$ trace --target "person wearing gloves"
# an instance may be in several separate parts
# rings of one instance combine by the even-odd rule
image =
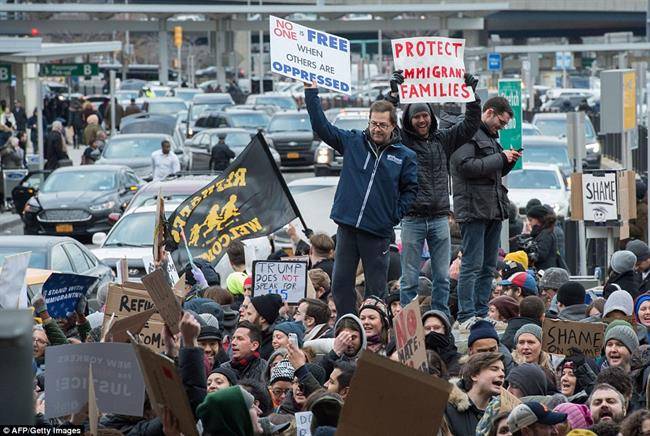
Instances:
[[[518,436],[554,436],[558,434],[555,426],[564,422],[567,420],[567,414],[549,411],[546,407],[538,402],[527,402],[518,405],[511,411],[507,419],[508,427],[511,433]]]
[[[626,291],[634,298],[638,297],[641,280],[634,270],[637,259],[633,252],[626,250],[620,250],[613,253],[610,263],[610,272],[604,287],[614,284],[618,285],[622,290]],[[604,290],[603,297],[608,299],[609,293]]]
[[[440,129],[435,116],[433,105],[426,103],[407,104],[403,108],[401,135],[403,144],[416,153],[418,166],[417,180],[419,189],[416,198],[406,215],[402,220],[402,235],[400,302],[404,307],[417,296],[419,274],[421,263],[421,254],[426,240],[431,257],[432,309],[440,310],[449,316],[449,271],[451,244],[448,216],[450,212],[448,163],[451,156],[457,149],[472,138],[479,127],[481,119],[481,102],[477,95],[474,102],[467,103],[464,119],[450,128]],[[399,97],[398,89],[404,78],[401,70],[393,73],[390,82],[391,91],[389,100],[397,104]],[[467,72],[464,77],[465,85],[475,93],[479,81]]]
[[[513,361],[517,364],[530,363],[536,364],[553,374],[554,370],[551,360],[551,356],[546,352],[542,350],[542,329],[539,325],[533,324],[526,324],[519,329],[515,335],[515,349],[512,354]]]
[[[243,388],[236,386],[214,392],[206,396],[204,401],[199,405],[196,411],[197,416],[201,421],[204,431],[213,435],[250,436],[262,434],[262,429],[259,422],[260,409],[255,405],[253,396]]]
[[[273,339],[273,326],[279,315],[279,311],[282,306],[282,298],[277,294],[266,294],[258,296],[252,298],[243,315],[242,319],[246,320],[256,325],[259,329],[261,333],[261,341],[259,351],[262,359],[268,359],[274,350],[272,343]]]
[[[386,292],[390,253],[389,249],[394,228],[410,209],[418,190],[416,153],[402,144],[397,125],[397,114],[392,104],[385,101],[376,101],[371,105],[368,126],[364,131],[339,129],[328,121],[322,109],[316,84],[305,84],[305,101],[312,128],[318,137],[345,157],[330,217],[338,225],[332,283],[333,295],[339,318],[348,313],[357,314],[355,283],[357,267],[360,259],[364,270],[366,296],[374,295],[383,298]]]

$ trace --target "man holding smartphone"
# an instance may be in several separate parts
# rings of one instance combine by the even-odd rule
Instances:
[[[491,284],[496,266],[502,221],[508,218],[509,201],[506,188],[502,182],[502,177],[508,174],[522,155],[522,150],[504,150],[498,142],[498,132],[506,127],[513,116],[513,111],[506,99],[502,97],[493,97],[485,103],[481,117],[481,125],[473,138],[463,145],[452,155],[450,165],[453,184],[453,200],[455,219],[460,224],[462,237],[461,250],[463,254],[457,288],[459,309],[457,318],[462,328],[469,328],[477,317],[486,317],[488,310],[488,301],[491,291]]]

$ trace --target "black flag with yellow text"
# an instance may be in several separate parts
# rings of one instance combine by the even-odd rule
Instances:
[[[168,221],[170,228],[171,240],[169,244],[184,265],[188,260],[181,232],[184,232],[189,252],[193,258],[202,258],[215,266],[232,241],[249,239],[269,235],[300,216],[299,212],[277,167],[262,135],[258,133],[226,170],[210,183],[189,197],[173,212]]]

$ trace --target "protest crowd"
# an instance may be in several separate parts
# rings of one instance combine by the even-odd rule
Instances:
[[[335,236],[288,227],[293,244],[293,257],[277,251],[268,259],[247,259],[246,240],[234,239],[223,249],[233,272],[222,278],[208,261],[196,258],[179,267],[180,281],[168,283],[163,267],[146,276],[141,283],[114,283],[97,296],[99,311],[93,311],[83,294],[62,314],[56,298],[36,294],[29,303],[33,316],[34,423],[39,426],[77,425],[92,433],[135,435],[333,435],[345,427],[344,434],[362,434],[373,418],[401,422],[403,410],[428,409],[414,425],[427,435],[572,435],[650,435],[648,384],[650,360],[650,249],[645,240],[631,239],[610,258],[607,280],[598,295],[571,278],[558,242],[563,239],[553,208],[531,197],[516,234],[535,242],[519,248],[512,238],[508,253],[501,248],[501,229],[514,209],[502,180],[526,151],[502,148],[498,136],[514,115],[507,98],[496,96],[482,102],[478,96],[466,104],[463,118],[443,126],[430,103],[400,104],[399,91],[406,77],[397,69],[390,78],[391,95],[371,105],[368,126],[365,131],[337,129],[325,116],[315,83],[305,83],[305,102],[315,134],[345,158],[330,218],[339,226]],[[251,261],[289,262],[304,259],[307,285],[303,298],[289,303],[279,292],[256,293]],[[91,353],[116,344],[138,358],[124,384],[103,385],[103,362],[111,360]],[[66,405],[65,372],[77,348],[92,360],[76,410]],[[432,380],[439,396],[409,396],[399,392],[399,379]],[[362,383],[371,365],[382,365],[399,375]],[[134,379],[141,379],[142,404],[130,413],[119,413],[137,394]],[[151,329],[160,326],[158,346],[142,341],[142,328]],[[460,89],[473,95],[479,81],[465,72]],[[363,410],[363,403],[382,401],[380,411]],[[162,267],[172,259],[164,251],[155,264]],[[116,400],[114,404],[102,399],[109,389]],[[129,316],[114,316],[117,305]],[[398,244],[394,229],[399,223],[401,232]],[[398,123],[397,108],[401,106],[403,119]],[[452,249],[452,238],[459,240],[459,248]]]

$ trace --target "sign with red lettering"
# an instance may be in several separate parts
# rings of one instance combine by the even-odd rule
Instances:
[[[349,40],[270,15],[269,19],[270,49],[271,70],[278,74],[307,83],[315,82],[320,87],[346,94],[351,94],[351,81],[350,48]]]
[[[419,303],[416,298],[410,303],[397,315],[393,318],[393,324],[396,337],[396,343],[397,351],[400,362],[409,367],[417,369],[426,373],[428,370],[427,358],[424,339],[424,329],[421,320]]]
[[[411,103],[426,102],[437,103],[454,102],[463,103],[475,101],[475,97],[471,88],[464,83],[465,68],[463,59],[464,53],[465,40],[441,37],[416,37],[392,40],[394,64],[396,70],[403,70],[405,81],[399,86],[400,103]]]
[[[283,301],[292,304],[298,303],[302,299],[307,297],[307,263],[299,261],[254,261],[253,264],[252,296],[256,296],[274,293],[280,295]]]

